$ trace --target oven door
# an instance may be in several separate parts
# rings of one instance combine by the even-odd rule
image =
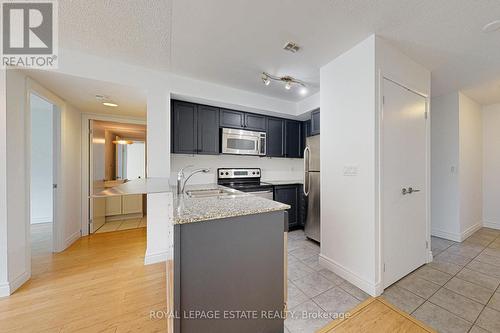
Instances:
[[[272,190],[261,190],[263,191],[258,191],[246,192],[246,193],[271,200],[273,200],[274,199],[273,192]]]
[[[265,155],[265,133],[256,132],[241,130],[223,128],[222,133],[222,153],[227,154],[252,155]]]

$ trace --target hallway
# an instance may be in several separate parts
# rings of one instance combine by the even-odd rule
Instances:
[[[440,238],[432,237],[431,245],[435,261],[420,268],[385,290],[383,297],[396,306],[426,324],[440,332],[500,332],[500,230],[482,228],[461,243],[457,243]]]

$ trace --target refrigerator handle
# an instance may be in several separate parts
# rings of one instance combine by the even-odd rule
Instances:
[[[308,146],[306,146],[304,150],[304,182],[303,191],[305,196],[307,197],[309,194],[309,162],[310,150]]]

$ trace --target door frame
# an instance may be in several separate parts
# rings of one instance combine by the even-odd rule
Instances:
[[[430,95],[412,87],[379,71],[379,80],[378,109],[377,120],[378,124],[377,137],[378,156],[377,167],[377,202],[376,207],[378,210],[378,259],[378,276],[376,285],[377,295],[383,292],[385,283],[384,278],[384,262],[385,258],[384,247],[384,214],[382,198],[383,189],[383,175],[382,170],[384,163],[383,154],[384,150],[383,143],[383,134],[384,126],[383,117],[384,105],[383,101],[384,91],[384,80],[387,80],[403,88],[424,98],[425,99],[427,116],[426,121],[426,131],[425,135],[426,143],[426,183],[426,187],[425,191],[426,197],[426,236],[427,244],[426,263],[432,262],[432,256],[430,239],[431,235],[430,215],[431,195],[430,191],[431,185],[430,180],[431,174],[430,147],[431,149],[430,140],[431,129],[430,124],[431,117],[430,102]]]
[[[143,125],[147,126],[147,120],[141,118],[121,116],[106,115],[100,114],[82,113],[81,132],[82,155],[81,158],[82,162],[81,175],[81,188],[82,192],[81,197],[82,212],[81,217],[81,235],[85,236],[89,235],[89,215],[90,205],[89,201],[90,189],[90,125],[91,120],[103,121]]]
[[[43,87],[33,80],[27,77],[26,84],[26,88],[25,139],[25,154],[26,161],[25,176],[28,181],[26,183],[26,216],[28,217],[26,223],[26,245],[27,249],[26,258],[26,266],[28,269],[29,276],[31,276],[31,170],[32,166],[31,155],[31,100],[31,95],[34,94],[52,104],[53,106],[53,163],[52,167],[53,171],[53,184],[61,185],[62,181],[60,169],[62,168],[61,145],[62,115],[66,107],[65,101],[60,98],[47,89]],[[63,208],[60,204],[62,196],[61,191],[56,188],[53,191],[53,210],[52,233],[52,252],[60,252],[64,250],[63,227],[62,219],[63,215]]]

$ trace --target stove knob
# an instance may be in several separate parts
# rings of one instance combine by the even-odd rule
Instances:
[[[226,172],[225,175],[229,175],[229,172]]]
[[[257,173],[254,172],[251,174],[255,175]]]

